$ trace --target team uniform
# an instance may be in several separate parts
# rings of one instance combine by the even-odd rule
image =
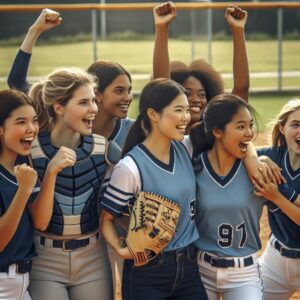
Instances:
[[[127,135],[131,127],[134,123],[135,121],[131,119],[127,118],[123,119],[118,119],[114,130],[112,134],[108,139],[109,141],[113,141],[122,149],[124,145]]]
[[[29,300],[31,299],[27,290],[29,283],[29,272],[31,268],[31,263],[32,257],[36,255],[36,253],[33,241],[34,231],[34,226],[29,212],[29,208],[26,206],[14,236],[2,252],[0,256],[0,299],[11,300],[19,299],[22,300]],[[0,164],[0,216],[3,216],[9,207],[18,189],[18,184],[16,178],[12,175]],[[39,191],[39,187],[35,187],[28,201],[29,202],[33,201]]]
[[[264,252],[260,260],[262,267],[262,272],[264,284],[264,292],[266,300],[279,300],[289,299],[295,291],[300,291],[300,227],[290,219],[277,207],[274,204],[268,211],[269,223],[272,235]],[[258,154],[267,156],[277,163],[282,170],[281,173],[287,181],[288,186],[296,193],[287,198],[292,202],[296,200],[297,196],[300,192],[300,169],[294,171],[290,164],[289,155],[287,147],[273,147],[259,150]]]
[[[31,55],[25,52],[20,49],[18,52],[8,78],[8,85],[12,88],[16,88],[26,93],[30,90],[31,84],[26,80],[31,57]],[[123,119],[118,119],[116,125],[112,134],[108,139],[108,141],[112,141],[118,145],[122,149],[124,145],[127,135],[130,129],[134,122],[134,120],[127,118]],[[108,245],[109,260],[111,261],[113,276],[114,281],[116,277],[121,277],[123,265],[123,260],[116,256],[113,250]],[[124,236],[126,234],[125,225],[127,222],[127,218],[121,218],[119,222],[117,222],[117,227],[120,234]],[[105,188],[109,181],[109,177],[104,179],[104,181],[101,187]]]
[[[142,267],[134,267],[133,260],[125,260],[123,274],[122,291],[124,300],[145,299],[176,299],[200,299],[207,299],[198,271],[195,258],[194,248],[190,245],[198,238],[198,234],[195,223],[195,181],[191,161],[185,148],[180,142],[171,142],[170,163],[166,165],[154,157],[143,144],[136,145],[118,164],[115,168],[101,204],[103,208],[116,217],[120,217],[127,212],[128,204],[132,204],[140,191],[151,192],[161,195],[181,205],[181,212],[176,230],[175,236],[160,256]]]
[[[201,276],[210,300],[219,299],[220,293],[223,300],[248,300],[263,299],[263,288],[257,253],[261,246],[259,235],[260,228],[259,223],[265,201],[261,198],[256,197],[253,191],[253,187],[249,179],[243,162],[237,159],[229,173],[223,177],[218,176],[214,171],[209,161],[207,152],[203,152],[194,160],[195,168],[199,168],[196,174],[197,194],[197,225],[200,236],[195,245],[199,249],[198,260]]]
[[[85,299],[87,294],[89,299],[99,299],[100,294],[102,299],[112,299],[112,292],[111,273],[104,240],[99,234],[99,196],[103,180],[107,170],[105,155],[107,144],[106,140],[99,135],[81,136],[81,145],[75,150],[77,157],[75,165],[64,169],[57,175],[55,190],[53,215],[46,231],[37,233],[35,242],[39,256],[34,258],[31,276],[31,284],[30,289],[33,299],[57,299],[62,300],[66,299],[79,300]],[[39,134],[32,147],[32,161],[41,181],[44,176],[47,165],[59,150],[51,144],[49,132],[44,132]]]

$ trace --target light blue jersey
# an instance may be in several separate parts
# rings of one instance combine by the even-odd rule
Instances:
[[[257,197],[253,192],[253,187],[249,179],[244,165],[241,160],[236,160],[231,170],[227,176],[221,178],[214,172],[208,159],[207,152],[204,152],[197,157],[203,165],[203,169],[196,174],[197,194],[197,225],[200,236],[195,244],[198,249],[208,252],[220,257],[237,257],[250,255],[258,251],[261,247],[261,243],[259,235],[260,227],[259,222],[262,212],[263,204],[266,202],[261,198]]]
[[[122,149],[124,145],[127,135],[131,127],[134,123],[135,121],[131,119],[127,118],[123,119],[118,119],[116,126],[112,134],[108,139],[109,141],[113,141]]]
[[[113,173],[108,187],[104,195],[104,198],[101,204],[103,208],[119,218],[126,211],[128,202],[134,200],[140,191],[153,192],[163,196],[181,205],[181,211],[177,227],[175,236],[165,250],[166,251],[182,248],[197,240],[198,234],[194,220],[195,218],[195,190],[196,190],[194,173],[190,158],[184,146],[178,142],[171,142],[170,163],[167,165],[158,160],[149,152],[145,146],[141,144],[133,148],[126,156],[116,167]]]

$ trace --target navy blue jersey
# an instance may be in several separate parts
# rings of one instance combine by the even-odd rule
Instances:
[[[29,211],[28,207],[25,208],[14,236],[5,248],[0,255],[0,266],[3,266],[31,259],[31,257],[35,256],[36,254],[33,241],[34,231],[34,227]],[[11,174],[0,164],[0,216],[3,216],[9,207],[16,193],[18,188],[18,184],[15,177]],[[39,190],[37,186],[33,191],[28,202],[33,201]]]
[[[166,251],[172,250],[184,247],[190,244],[198,238],[198,233],[194,222],[195,216],[195,179],[190,158],[184,146],[178,142],[172,142],[170,152],[170,163],[167,165],[161,162],[150,153],[145,146],[141,144],[133,148],[115,168],[101,204],[103,208],[115,216],[120,217],[127,209],[128,203],[134,201],[140,191],[151,192],[161,195],[181,205],[181,211],[177,227],[175,236],[165,250]]]
[[[274,204],[273,208],[268,210],[269,224],[272,232],[277,239],[285,245],[290,248],[296,248],[300,249],[300,227],[296,224],[286,215],[277,207]],[[290,164],[289,155],[287,147],[272,147],[258,150],[258,155],[265,155],[272,159],[282,170],[282,174],[286,180],[289,187],[290,187],[296,191],[296,193],[300,194],[300,169],[294,171]],[[295,198],[291,199],[294,200]]]
[[[17,54],[10,72],[8,78],[7,82],[10,88],[12,89],[16,89],[25,92],[23,93],[28,93],[29,89],[30,89],[31,85],[27,80],[27,74],[29,66],[31,55],[31,54],[26,53],[20,49]]]
[[[200,236],[195,244],[200,250],[209,252],[217,256],[224,257],[237,257],[250,255],[258,251],[261,247],[261,243],[259,235],[260,227],[259,223],[263,207],[265,200],[256,196],[253,192],[253,187],[249,179],[244,165],[241,160],[236,160],[230,172],[224,177],[218,176],[214,171],[210,163],[206,151],[197,157],[202,166],[196,174],[197,194],[197,225]]]

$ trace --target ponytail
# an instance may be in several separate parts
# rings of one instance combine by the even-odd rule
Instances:
[[[44,80],[40,82],[36,83],[30,88],[29,95],[34,101],[36,106],[37,116],[38,114],[38,120],[40,131],[44,131],[49,130],[50,124],[50,117],[47,109],[44,102],[43,98],[43,94]]]
[[[213,132],[207,132],[205,129],[205,125],[203,121],[202,119],[202,121],[192,128],[190,136],[193,148],[193,155],[194,157],[201,153],[201,152],[206,151],[211,149],[214,143],[214,137],[212,133]]]
[[[129,131],[122,151],[122,158],[130,151],[131,151],[133,147],[141,143],[145,140],[147,136],[147,132],[145,128],[145,120],[143,120],[143,116],[139,115]]]
[[[143,89],[140,96],[139,107],[139,115],[137,119],[131,128],[128,134],[123,148],[122,157],[123,157],[135,146],[140,143],[144,141],[151,131],[151,123],[147,113],[148,109],[151,108],[158,113],[161,113],[165,107],[166,107],[179,95],[185,92],[184,88],[179,84],[172,80],[164,78],[158,78],[149,82]]]

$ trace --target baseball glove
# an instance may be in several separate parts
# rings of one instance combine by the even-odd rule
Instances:
[[[132,209],[128,231],[126,241],[129,250],[133,256],[135,266],[141,266],[146,264],[153,259],[165,249],[175,234],[176,227],[180,212],[180,205],[169,200],[162,196],[153,193],[145,192],[141,192],[137,198]]]

